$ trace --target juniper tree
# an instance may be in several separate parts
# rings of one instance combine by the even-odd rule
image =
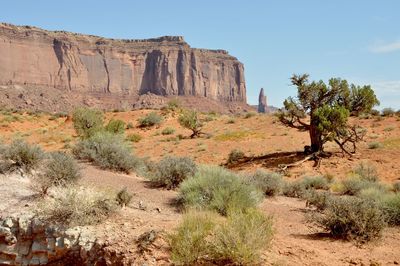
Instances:
[[[356,142],[362,139],[364,132],[360,127],[348,124],[348,119],[351,114],[367,113],[371,111],[374,106],[380,104],[370,86],[357,86],[353,84],[349,85],[347,81],[339,78],[332,78],[326,85],[322,80],[309,82],[307,73],[302,75],[292,75],[291,80],[292,84],[297,86],[298,93],[296,98],[290,97],[284,101],[284,108],[277,113],[280,122],[287,126],[309,132],[311,144],[311,152],[322,152],[325,143],[332,141],[339,145],[342,150],[349,154],[355,152]]]

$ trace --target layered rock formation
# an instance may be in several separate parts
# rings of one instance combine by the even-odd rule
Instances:
[[[61,31],[53,32],[27,26],[21,27],[8,24],[0,24],[0,85],[13,85],[36,88],[55,88],[66,93],[96,96],[100,99],[108,97],[123,99],[131,105],[135,103],[140,95],[150,93],[163,96],[179,95],[186,96],[199,96],[222,102],[246,102],[246,90],[243,66],[236,58],[229,55],[226,51],[197,49],[191,48],[180,36],[167,36],[153,39],[139,40],[117,40],[87,35],[75,34]]]
[[[267,99],[265,95],[264,94],[264,90],[262,87],[259,94],[259,98],[258,111],[260,113],[266,113],[267,111]]]

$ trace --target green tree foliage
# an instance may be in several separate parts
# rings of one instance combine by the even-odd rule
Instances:
[[[348,118],[351,114],[366,113],[370,112],[375,105],[380,104],[370,86],[361,86],[349,85],[347,81],[337,78],[332,78],[326,85],[322,80],[309,82],[307,73],[303,75],[293,75],[291,79],[293,85],[297,86],[298,94],[296,98],[290,97],[284,101],[284,108],[277,114],[279,119],[284,125],[309,132],[311,143],[311,151],[316,152],[323,151],[324,144],[329,141],[333,141],[338,144],[345,153],[355,152],[355,143],[361,139],[364,133],[359,127],[348,124]]]
[[[192,138],[197,137],[203,132],[201,132],[203,125],[201,121],[197,112],[193,110],[186,110],[179,116],[178,121],[181,126],[192,131],[192,135],[190,137]]]
[[[103,129],[103,113],[99,110],[92,109],[86,108],[77,108],[74,112],[72,117],[74,128],[78,135],[82,138],[86,139],[92,136]]]
[[[126,131],[125,130],[126,125],[124,121],[117,119],[111,119],[108,124],[107,124],[105,128],[107,132],[118,134],[122,134]]]

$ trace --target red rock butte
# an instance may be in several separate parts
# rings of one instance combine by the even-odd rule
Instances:
[[[66,101],[73,99],[90,101],[96,99],[105,104],[109,98],[131,105],[138,101],[141,95],[152,94],[160,96],[192,96],[205,98],[220,102],[231,102],[246,103],[246,89],[243,64],[223,50],[211,50],[191,48],[181,36],[166,36],[157,38],[140,40],[125,40],[109,39],[96,36],[79,34],[62,31],[50,31],[28,26],[18,26],[0,23],[0,84],[3,91],[7,92],[7,96],[0,99],[2,105],[7,104],[7,100],[12,101],[14,90],[23,90],[21,98],[29,94],[31,98],[26,104],[40,105],[38,93],[46,95],[62,107],[63,103],[58,103],[60,99]]]

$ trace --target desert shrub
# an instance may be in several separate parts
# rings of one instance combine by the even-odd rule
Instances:
[[[245,183],[245,181],[239,176],[223,168],[214,166],[202,166],[193,177],[187,179],[181,183],[180,187],[179,202],[185,207],[193,207],[199,209],[205,209],[214,210],[223,215],[227,215],[228,210],[243,210],[254,207],[262,200],[262,193],[253,186]]]
[[[155,112],[152,112],[141,118],[140,117],[138,121],[139,123],[139,127],[150,127],[161,124],[161,123],[163,120],[162,116],[161,116]]]
[[[73,154],[79,159],[87,160],[95,164],[103,169],[108,169],[128,173],[135,168],[138,159],[131,154],[131,149],[123,139],[122,136],[113,134],[108,132],[99,132],[88,139],[82,140],[75,145],[72,150]]]
[[[249,209],[245,211],[230,213],[225,220],[214,213],[208,212],[190,212],[185,215],[181,224],[174,233],[169,235],[169,241],[172,252],[172,260],[177,265],[198,265],[195,263],[205,264],[213,262],[219,265],[252,265],[259,262],[260,252],[268,246],[272,237],[272,218],[254,209]]]
[[[371,186],[367,186],[359,191],[357,194],[358,197],[365,199],[373,200],[377,202],[378,202],[382,201],[385,196],[387,195],[388,191],[382,186],[373,185]]]
[[[254,174],[247,176],[247,178],[246,179],[248,183],[252,184],[262,191],[266,196],[275,196],[279,194],[282,190],[283,184],[282,176],[280,174],[272,172],[268,172],[261,170],[257,170]]]
[[[182,157],[166,156],[156,165],[155,170],[149,177],[152,182],[156,185],[164,187],[171,189],[176,188],[182,182],[189,177],[193,176],[197,170],[197,166],[191,158],[186,157]]]
[[[175,129],[170,127],[166,127],[168,128],[164,128],[161,133],[163,135],[170,135],[174,133],[175,131]]]
[[[124,121],[120,120],[111,119],[105,127],[105,130],[111,133],[118,134],[122,134],[126,131],[125,130],[126,125]]]
[[[126,129],[130,129],[134,128],[133,123],[132,122],[128,122],[126,126]]]
[[[398,181],[394,183],[393,186],[393,191],[397,193],[398,192],[400,192],[400,181]]]
[[[99,131],[103,130],[103,113],[99,110],[92,109],[86,108],[77,108],[73,113],[72,119],[75,131],[82,138],[88,138],[92,136]]]
[[[244,158],[245,156],[244,152],[238,149],[234,149],[229,153],[228,157],[227,162],[228,163],[230,164],[235,163]]]
[[[179,99],[170,99],[172,100],[168,101],[167,105],[167,109],[171,111],[175,111],[179,109],[181,107],[181,103],[180,103]]]
[[[373,182],[375,182],[379,180],[378,174],[376,169],[377,168],[373,166],[364,162],[362,162],[353,169],[353,173],[357,175],[363,180]]]
[[[21,168],[28,171],[38,167],[41,162],[45,157],[45,154],[42,149],[38,146],[29,144],[23,140],[19,139],[14,141],[9,145],[4,147],[2,156],[4,160],[11,160],[14,167]],[[7,164],[7,162],[4,163]]]
[[[219,261],[225,264],[230,263],[234,265],[252,265],[258,263],[260,258],[261,252],[264,248],[268,246],[272,238],[273,233],[272,226],[272,218],[255,209],[250,209],[228,214],[227,220],[223,223],[215,227],[214,234],[211,244],[211,256],[214,261]]]
[[[372,186],[372,182],[371,182],[364,180],[357,176],[351,176],[341,181],[341,186],[339,192],[340,194],[347,195],[355,195],[359,194],[361,190],[365,189]]]
[[[131,202],[133,195],[128,192],[126,187],[125,187],[119,191],[116,196],[116,200],[118,204],[119,205],[123,207],[128,205]]]
[[[56,187],[51,192],[51,197],[45,198],[38,204],[38,208],[36,210],[38,216],[47,221],[70,226],[86,225],[99,223],[108,217],[111,213],[115,212],[117,208],[117,204],[115,200],[115,195],[104,191],[96,190],[92,188],[84,187],[66,186],[68,187]]]
[[[292,197],[299,198],[303,196],[306,191],[306,190],[303,183],[302,184],[301,180],[297,180],[295,181],[288,181],[284,183],[283,188],[283,195],[287,196],[288,197]]]
[[[256,113],[254,112],[247,112],[244,116],[245,120],[246,119],[256,116]]]
[[[171,256],[174,263],[178,265],[192,265],[202,258],[206,257],[209,252],[209,247],[208,238],[211,234],[216,222],[216,214],[211,212],[196,212],[192,211],[185,214],[182,222],[174,232],[168,236],[169,243],[171,247]]]
[[[386,117],[387,116],[392,116],[396,113],[395,112],[393,108],[383,108],[381,112],[381,115]]]
[[[385,219],[389,225],[396,226],[400,225],[400,193],[396,193],[394,194],[389,194],[387,195],[380,201],[382,210],[385,216]]]
[[[318,226],[328,231],[332,236],[345,238],[348,239],[353,239],[359,242],[365,242],[376,238],[380,236],[381,232],[386,225],[383,214],[378,205],[374,201],[362,199],[355,197],[332,197],[329,201],[325,209],[322,213],[313,215],[311,216],[310,220]]]
[[[229,118],[226,123],[229,124],[233,124],[237,121],[233,118]]]
[[[134,133],[130,134],[125,138],[129,141],[134,142],[135,142],[135,143],[140,141],[142,138],[142,136],[138,134]]]
[[[306,190],[311,189],[322,189],[326,190],[329,189],[329,182],[327,178],[323,176],[311,176],[309,177],[304,177],[301,182]]]
[[[378,149],[383,147],[382,143],[378,142],[372,142],[368,143],[368,148],[371,149]]]
[[[332,196],[333,195],[329,192],[325,191],[317,191],[313,189],[309,190],[307,190],[302,196],[306,201],[306,206],[308,207],[312,206],[316,208],[318,210],[323,210],[327,207],[328,202]]]
[[[186,110],[179,116],[178,121],[181,126],[192,131],[191,138],[198,137],[202,132],[202,128],[204,124],[201,121],[198,114],[195,110]]]
[[[380,114],[379,110],[373,109],[372,109],[370,113],[371,115],[375,116],[379,116]]]

